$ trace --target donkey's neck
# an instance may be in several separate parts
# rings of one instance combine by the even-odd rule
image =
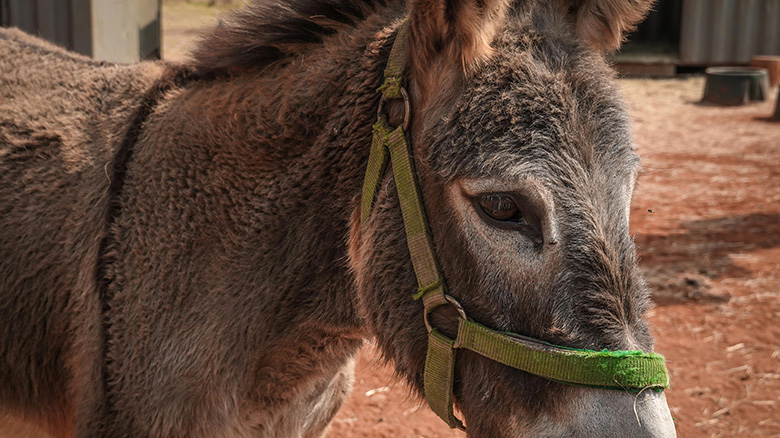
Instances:
[[[199,369],[214,376],[239,376],[211,384],[231,393],[225,400],[244,400],[259,413],[258,422],[266,424],[324,386],[348,364],[367,332],[355,306],[354,277],[348,266],[348,239],[351,217],[358,208],[381,80],[389,46],[385,40],[388,33],[377,21],[372,27],[368,21],[348,35],[337,35],[317,50],[265,71],[249,71],[227,77],[193,81],[167,93],[145,123],[128,166],[121,219],[116,221],[117,263],[110,270],[115,273],[116,310],[130,299],[156,310],[156,328]],[[131,345],[137,330],[118,320],[110,327],[118,344]],[[197,315],[198,326],[218,328],[207,332],[183,331],[172,314]],[[227,348],[217,362],[200,347],[205,342]],[[133,280],[145,266],[155,266],[154,279]],[[235,382],[249,382],[234,388]]]
[[[314,51],[290,60],[284,65],[206,81],[194,82],[162,104],[156,129],[165,130],[164,136],[173,139],[167,147],[186,156],[196,154],[205,159],[213,177],[204,181],[200,191],[224,198],[208,222],[220,223],[221,235],[216,237],[231,244],[227,279],[237,291],[256,297],[257,312],[270,321],[266,330],[289,330],[290,324],[315,325],[356,338],[363,335],[362,325],[353,304],[353,279],[347,264],[347,240],[351,215],[358,207],[378,98],[376,90],[380,84],[389,46],[386,41],[389,32],[377,23],[364,23],[348,35],[335,36]]]

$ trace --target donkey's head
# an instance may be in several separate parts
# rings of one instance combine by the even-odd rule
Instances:
[[[652,0],[526,0],[507,5],[506,0],[417,0],[410,5],[407,62],[412,111],[410,139],[434,249],[450,295],[472,320],[499,331],[512,332],[567,347],[594,350],[653,350],[653,343],[643,316],[648,307],[647,288],[636,266],[635,248],[629,233],[629,207],[639,162],[633,150],[629,122],[601,53],[619,46],[624,33],[645,15]],[[663,395],[654,391],[620,391],[572,386],[537,377],[468,351],[457,353],[453,395],[470,435],[485,437],[553,436],[674,436],[674,427]],[[417,288],[395,184],[379,184],[371,213],[362,226],[353,225],[351,260],[357,276],[360,307],[383,352],[421,393],[428,341],[421,303],[410,298]],[[430,326],[454,339],[458,310],[455,305],[440,305],[429,313]],[[386,112],[404,111],[389,104]]]

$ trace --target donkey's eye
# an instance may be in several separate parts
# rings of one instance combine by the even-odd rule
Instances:
[[[478,198],[477,202],[483,213],[492,219],[502,222],[519,222],[523,221],[523,217],[515,199],[511,196],[506,194],[487,194]]]
[[[522,233],[537,244],[543,243],[541,223],[533,208],[521,195],[509,193],[486,193],[473,198],[476,209],[485,222],[494,227]]]

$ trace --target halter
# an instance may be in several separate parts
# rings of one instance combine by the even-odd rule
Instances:
[[[390,161],[401,208],[408,247],[419,288],[413,299],[422,301],[424,308],[423,317],[428,333],[428,347],[424,376],[424,387],[426,398],[432,410],[452,428],[465,429],[462,422],[453,414],[453,386],[456,350],[467,349],[498,362],[543,378],[562,383],[603,389],[640,390],[651,388],[661,391],[670,385],[664,357],[659,354],[639,351],[598,351],[567,348],[517,334],[493,330],[470,319],[460,304],[447,293],[447,288],[435,255],[413,162],[412,152],[406,140],[405,131],[408,127],[410,116],[410,102],[403,85],[407,42],[405,21],[399,29],[384,74],[384,82],[378,91],[382,94],[376,122],[373,126],[373,136],[364,183],[361,204],[361,224],[364,228],[369,218],[376,192]],[[433,309],[443,305],[454,306],[458,313],[457,337],[452,340],[430,325],[428,316]],[[403,100],[405,111],[403,124],[396,127],[390,126],[382,114],[383,103],[393,100]]]

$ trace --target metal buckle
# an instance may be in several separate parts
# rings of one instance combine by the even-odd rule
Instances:
[[[460,317],[464,320],[468,320],[468,318],[465,311],[458,301],[449,295],[445,294],[444,296],[446,301],[454,306],[458,313]],[[424,313],[424,321],[427,331],[430,333],[433,329],[429,321],[429,314],[434,308],[426,309]]]
[[[409,126],[411,114],[410,103],[409,97],[407,92],[404,87],[399,87],[400,93],[403,99],[404,105],[404,113],[403,122],[402,126],[404,131],[407,131]],[[377,120],[382,120],[383,116],[383,110],[385,99],[386,98],[382,97],[379,103],[377,111]]]

